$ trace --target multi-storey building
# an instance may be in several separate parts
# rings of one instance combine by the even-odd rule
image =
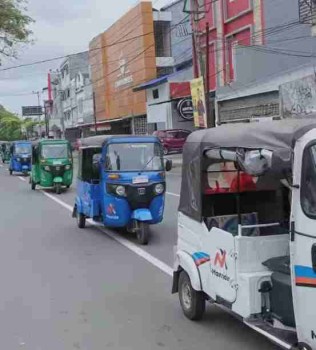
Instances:
[[[95,99],[97,126],[100,132],[119,133],[131,133],[142,134],[147,133],[146,102],[146,91],[134,91],[134,88],[147,81],[169,73],[173,70],[174,60],[171,54],[170,34],[171,26],[171,14],[167,11],[157,11],[153,9],[151,2],[141,2],[130,10],[103,33],[94,38],[90,44],[90,61]]]
[[[50,123],[53,132],[58,133],[62,133],[68,138],[72,140],[81,136],[83,129],[87,135],[89,130],[93,128],[94,118],[92,85],[90,79],[88,53],[87,52],[69,56],[61,65],[58,71],[50,72],[51,79],[53,102],[53,108],[52,119]]]
[[[226,122],[265,117],[276,117],[280,115],[279,85],[287,82],[293,78],[293,73],[297,70],[302,71],[302,65],[313,67],[313,49],[315,41],[311,34],[312,17],[308,14],[304,16],[310,23],[302,21],[302,10],[300,10],[299,2],[306,4],[310,1],[295,0],[187,0],[185,9],[191,16],[195,43],[194,48],[195,76],[205,75],[206,59],[206,28],[209,28],[209,77],[211,95],[217,99],[217,124]]]

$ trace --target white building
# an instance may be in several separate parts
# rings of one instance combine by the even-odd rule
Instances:
[[[84,128],[90,130],[94,119],[93,102],[93,96],[92,87],[90,79],[90,73],[88,57],[88,52],[68,57],[61,65],[58,71],[52,73],[52,88],[54,104],[53,109],[53,115],[50,123],[50,127],[57,137],[62,133],[68,140],[73,141],[80,136]]]

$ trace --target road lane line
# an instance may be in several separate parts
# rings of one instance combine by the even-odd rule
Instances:
[[[163,272],[170,276],[173,276],[173,269],[168,265],[147,252],[125,238],[118,235],[110,230],[105,228],[94,222],[91,219],[86,221],[90,222],[89,223],[108,236],[134,253],[159,269]],[[54,201],[66,209],[71,212],[73,211],[73,207],[51,194],[46,192],[43,190],[38,190],[47,197]],[[21,177],[18,178],[24,181],[26,180]]]
[[[20,176],[18,178],[23,181],[26,182],[26,179]]]
[[[171,196],[180,197],[180,196],[181,195],[177,194],[170,192],[166,192],[166,194]]]

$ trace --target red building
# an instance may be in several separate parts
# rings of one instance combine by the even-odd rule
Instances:
[[[195,72],[196,76],[205,76],[206,52],[206,28],[209,27],[209,73],[210,91],[215,91],[218,87],[226,85],[234,81],[237,74],[235,67],[236,46],[263,45],[263,39],[264,23],[263,16],[263,0],[186,0],[185,10],[191,14],[192,26],[194,33],[194,44],[195,50],[194,54]]]

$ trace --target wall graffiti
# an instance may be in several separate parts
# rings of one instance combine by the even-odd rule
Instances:
[[[280,94],[282,107],[281,111],[283,117],[306,116],[316,112],[316,77],[313,75],[305,78],[288,83],[285,84],[280,87]]]

